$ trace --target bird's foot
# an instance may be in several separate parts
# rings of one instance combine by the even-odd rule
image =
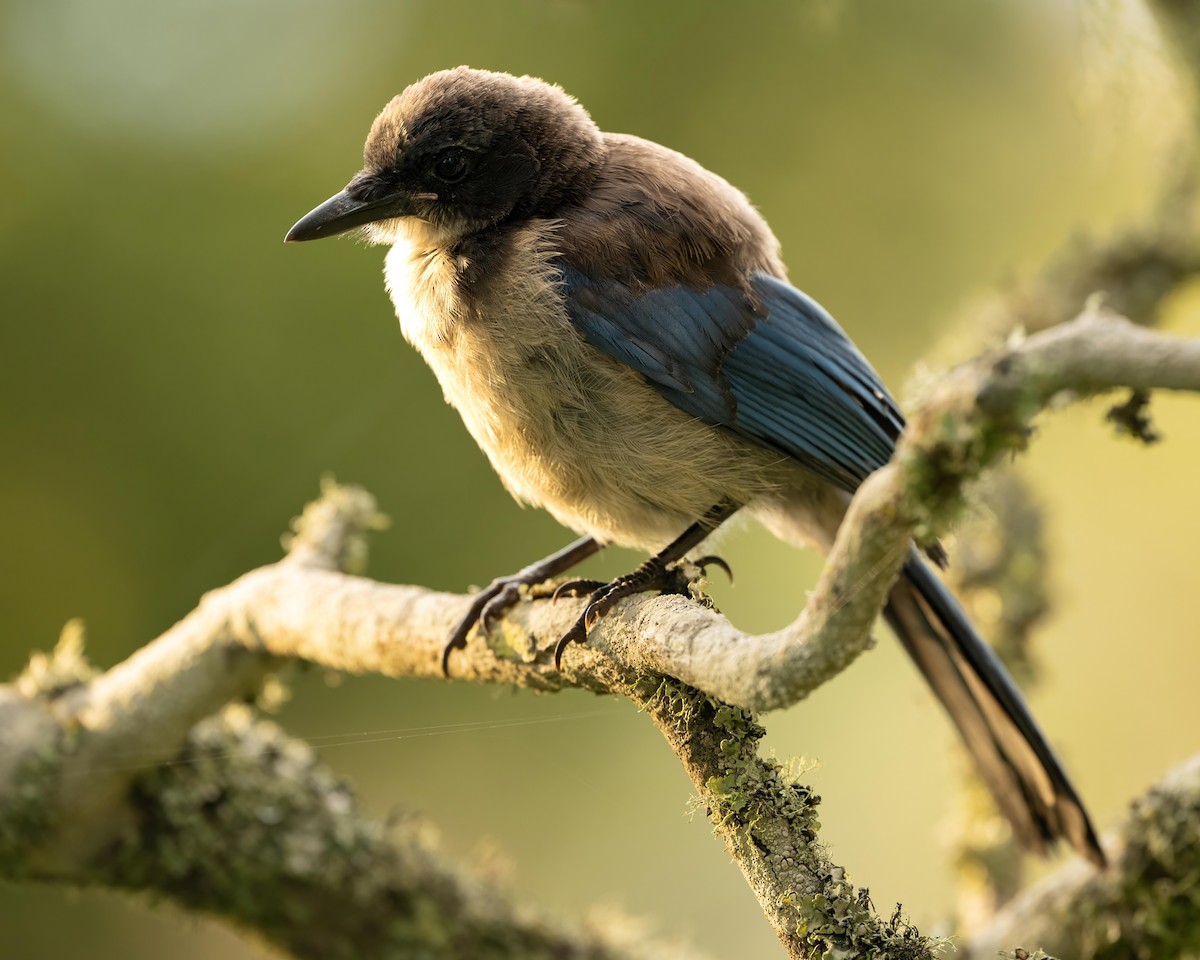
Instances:
[[[480,624],[485,632],[490,631],[495,625],[521,598],[521,587],[530,586],[529,581],[520,574],[497,578],[487,587],[475,596],[469,608],[454,628],[442,655],[442,669],[445,676],[449,677],[449,658],[454,650],[465,648],[469,634],[476,624]]]
[[[622,599],[642,593],[657,592],[662,595],[673,595],[691,596],[694,583],[706,574],[707,567],[714,566],[723,570],[732,583],[733,575],[729,566],[720,556],[708,555],[693,561],[668,561],[659,556],[650,558],[633,571],[608,583],[592,580],[573,580],[562,583],[554,590],[552,597],[556,600],[564,596],[588,596],[589,600],[579,617],[558,642],[554,651],[555,668],[559,670],[564,649],[572,642],[585,643],[588,631]]]
[[[533,588],[564,572],[601,549],[601,543],[590,537],[583,537],[569,546],[539,562],[526,567],[515,574],[494,579],[489,586],[476,595],[467,611],[455,626],[442,655],[442,669],[445,676],[449,677],[449,658],[454,650],[464,648],[471,631],[478,623],[487,633],[521,600],[522,588]]]

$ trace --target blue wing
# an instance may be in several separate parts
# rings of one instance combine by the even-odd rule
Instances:
[[[814,473],[850,492],[889,459],[905,421],[873,369],[837,324],[817,303],[779,278],[755,273],[747,290],[721,285],[701,290],[680,286],[637,291],[618,280],[593,278],[560,263],[567,314],[591,344],[640,373],[666,399],[689,414],[795,458]]]

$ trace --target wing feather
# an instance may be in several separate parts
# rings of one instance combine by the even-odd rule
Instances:
[[[870,365],[837,324],[816,302],[785,282],[763,273],[753,275],[746,290],[724,284],[698,290],[685,285],[637,290],[616,279],[591,277],[561,262],[563,292],[568,317],[590,343],[642,374],[659,393],[689,414],[795,458],[819,476],[851,491],[867,476],[888,461],[904,424],[901,412]]]

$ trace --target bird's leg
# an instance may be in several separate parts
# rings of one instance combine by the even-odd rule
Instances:
[[[499,577],[477,595],[466,613],[455,627],[442,655],[442,667],[444,675],[449,676],[448,662],[452,651],[466,646],[468,634],[478,621],[487,632],[520,598],[520,587],[538,584],[565,572],[599,551],[605,545],[590,536],[585,536],[557,552],[509,576]]]
[[[621,599],[640,593],[655,590],[677,592],[673,567],[739,509],[741,505],[731,501],[722,501],[708,511],[701,519],[694,523],[659,553],[647,560],[632,572],[596,588],[593,581],[573,581],[562,585],[555,592],[555,596],[578,593],[585,589],[591,589],[590,599],[580,616],[555,647],[554,657],[556,669],[560,667],[563,651],[572,642],[585,642],[589,629]],[[718,565],[729,574],[729,566],[718,557],[708,556],[699,561],[700,566],[707,564]]]

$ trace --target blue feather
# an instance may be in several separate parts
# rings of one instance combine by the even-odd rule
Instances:
[[[642,374],[663,397],[691,415],[791,456],[821,477],[847,490],[854,490],[864,478],[889,460],[905,421],[874,370],[832,318],[813,299],[773,276],[755,273],[746,291],[728,285],[701,290],[680,286],[636,291],[619,280],[591,277],[560,262],[567,315],[589,343]]]

